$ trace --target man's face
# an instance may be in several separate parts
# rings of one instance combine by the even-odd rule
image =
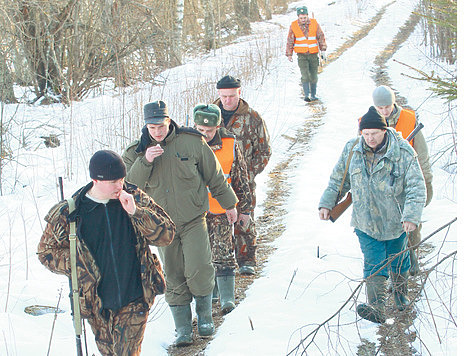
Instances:
[[[377,112],[385,118],[388,118],[391,114],[394,108],[394,104],[390,104],[392,105],[382,106],[375,106]]]
[[[227,88],[223,89],[218,89],[218,94],[220,98],[223,108],[228,111],[232,111],[236,109],[238,106],[240,97],[241,89],[242,88]]]
[[[119,195],[123,188],[125,178],[121,178],[116,180],[97,180],[93,179],[93,182],[97,196],[97,198],[105,200],[108,199],[118,199]]]
[[[216,134],[217,130],[217,127],[215,126],[210,127],[208,126],[200,125],[196,125],[196,129],[202,134],[206,136],[205,140],[208,143],[213,139]]]
[[[306,14],[299,14],[298,17],[298,21],[300,24],[304,24],[308,22],[308,15]]]
[[[151,137],[158,142],[159,142],[163,141],[166,137],[168,133],[170,124],[170,119],[166,118],[163,123],[159,124],[147,124],[147,128]]]
[[[377,147],[383,142],[386,131],[387,130],[381,129],[363,129],[362,131],[362,135],[366,143],[371,149],[375,149]]]

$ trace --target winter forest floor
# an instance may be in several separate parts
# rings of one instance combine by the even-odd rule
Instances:
[[[257,218],[258,239],[256,276],[246,276],[236,275],[236,285],[235,292],[237,305],[244,300],[247,289],[260,275],[264,264],[275,249],[272,245],[273,241],[282,235],[285,230],[285,226],[282,222],[284,216],[288,213],[283,207],[288,197],[287,186],[287,180],[289,175],[297,166],[299,159],[308,149],[308,145],[314,135],[318,134],[318,129],[322,125],[321,119],[326,113],[325,103],[318,101],[311,104],[312,116],[308,118],[303,126],[297,130],[296,137],[285,136],[289,146],[288,151],[293,153],[284,160],[278,163],[269,174],[267,193],[263,205],[263,214]],[[376,344],[363,339],[361,344],[358,348],[358,355],[373,355],[377,354],[404,355],[413,354],[410,344],[415,335],[407,331],[416,315],[412,312],[397,312],[389,305],[389,313],[394,319],[394,323],[381,325],[379,329],[379,337],[380,345],[378,349]],[[375,85],[392,85],[386,70],[386,64],[414,30],[421,17],[413,14],[399,30],[397,34],[375,60],[372,69]],[[321,71],[366,36],[379,22],[386,10],[392,3],[383,7],[369,22],[351,36],[345,43],[330,54]],[[205,355],[204,351],[210,339],[198,337],[195,329],[194,338],[194,344],[188,347],[178,348],[171,346],[168,351],[170,355],[178,356]],[[223,317],[219,309],[219,303],[214,303],[213,308],[213,317],[216,329],[223,323]],[[409,280],[409,293],[412,301],[419,289],[418,282]],[[421,257],[427,254],[432,248],[429,244],[421,245],[420,252]],[[405,105],[408,101],[403,97],[397,94],[397,102]],[[249,318],[250,328],[253,321]]]

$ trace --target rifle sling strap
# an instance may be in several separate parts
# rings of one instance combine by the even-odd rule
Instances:
[[[352,146],[349,153],[346,163],[345,169],[341,183],[339,187],[336,203],[337,204],[340,200],[342,198],[341,194],[344,184],[349,167],[350,162],[352,158],[354,152],[353,149],[360,140],[358,139],[357,139]]]
[[[79,294],[78,281],[76,257],[77,245],[76,221],[70,221],[69,225],[70,229],[69,237],[70,247],[71,278],[73,301],[73,316],[75,333],[77,336],[81,335],[81,320],[79,304]],[[67,200],[70,214],[75,210],[75,203],[73,198],[68,198]]]

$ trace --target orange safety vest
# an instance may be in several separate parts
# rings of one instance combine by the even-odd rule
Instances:
[[[224,174],[227,179],[228,183],[231,184],[231,179],[230,174],[233,162],[234,162],[235,148],[235,139],[230,137],[222,137],[222,148],[214,152],[217,158],[220,163],[223,170]],[[212,197],[211,192],[208,191],[209,201],[209,212],[216,215],[218,214],[222,214],[226,212],[215,198]]]
[[[294,47],[294,51],[297,53],[318,53],[319,49],[317,38],[317,32],[318,24],[315,19],[310,19],[308,39],[304,34],[300,27],[299,28],[298,19],[291,23],[291,28],[295,36]]]
[[[400,115],[398,119],[397,123],[395,127],[395,130],[402,133],[401,134],[405,140],[414,129],[416,125],[416,116],[414,111],[406,109],[401,109]],[[410,142],[411,146],[414,146],[414,139]]]
[[[401,109],[401,110],[396,126],[394,127],[397,132],[400,132],[403,138],[406,139],[414,129],[416,125],[416,116],[414,111],[406,109]],[[414,147],[414,139],[409,142]],[[361,121],[361,117],[358,120],[359,123]]]

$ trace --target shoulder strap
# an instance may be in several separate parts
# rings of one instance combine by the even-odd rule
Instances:
[[[353,144],[350,150],[346,163],[345,169],[341,183],[338,191],[337,202],[342,198],[341,195],[341,194],[348,170],[349,169],[349,165],[353,155],[353,149],[360,140],[361,139],[357,139]]]
[[[76,221],[70,221],[69,225],[70,229],[69,235],[70,249],[71,278],[73,299],[73,314],[74,326],[76,335],[81,335],[81,320],[79,304],[79,291],[78,284],[77,265],[76,260],[77,242],[76,225]],[[75,210],[75,202],[73,198],[68,198],[67,200],[70,214]]]

